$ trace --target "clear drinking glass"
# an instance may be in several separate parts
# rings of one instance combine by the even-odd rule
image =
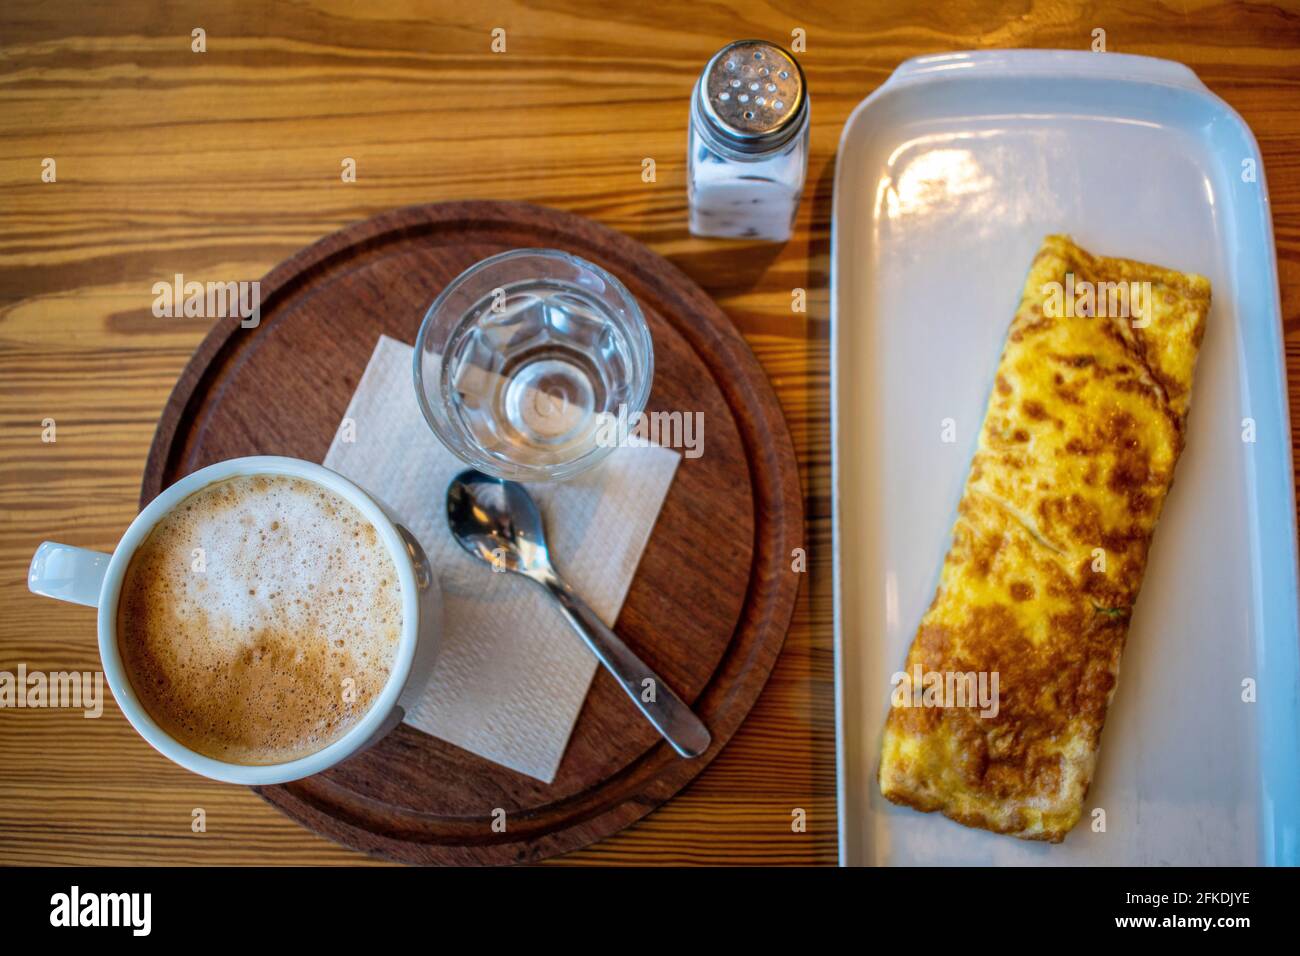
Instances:
[[[423,414],[438,438],[462,460],[486,473],[511,480],[536,481],[567,478],[596,464],[614,448],[601,424],[606,416],[634,415],[644,410],[653,377],[653,345],[641,308],[620,281],[605,270],[572,254],[550,249],[518,249],[484,259],[453,280],[434,301],[425,316],[415,345],[414,374],[417,397]]]

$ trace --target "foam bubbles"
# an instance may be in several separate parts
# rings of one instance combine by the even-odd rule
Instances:
[[[277,764],[312,753],[346,733],[386,685],[400,637],[402,614],[396,567],[373,526],[348,502],[316,484],[285,476],[250,476],[216,482],[191,495],[157,525],[133,557],[126,574],[119,609],[119,643],[134,689],[153,718],[182,744],[216,759],[245,764]],[[194,552],[203,548],[203,571],[195,570]]]

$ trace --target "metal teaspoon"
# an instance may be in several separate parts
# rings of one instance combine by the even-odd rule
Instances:
[[[447,489],[447,520],[453,536],[466,551],[491,565],[524,575],[544,588],[559,605],[567,620],[635,704],[674,749],[684,757],[696,757],[707,749],[712,738],[706,727],[660,677],[641,661],[559,576],[551,564],[541,515],[527,490],[518,483],[496,478],[469,468],[454,477]],[[656,698],[652,703],[642,700],[643,681],[652,679]]]

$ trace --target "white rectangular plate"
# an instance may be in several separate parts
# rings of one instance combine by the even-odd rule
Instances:
[[[1295,864],[1300,857],[1300,724],[1294,492],[1275,256],[1264,177],[1255,140],[1245,123],[1180,64],[1133,56],[1057,51],[993,51],[908,60],[852,114],[843,133],[836,170],[832,262],[834,502],[838,765],[841,863],[848,864]],[[1067,233],[1093,254],[1132,258],[1210,277],[1214,300],[1193,389],[1187,445],[1155,536],[1083,820],[1060,846],[1023,842],[889,804],[875,782],[891,684],[935,589],[1003,343],[1033,254],[1048,233]],[[1246,681],[1254,682],[1255,703],[1242,700]],[[942,440],[947,419],[955,426],[956,442]],[[1243,440],[1245,418],[1253,422],[1254,442]]]

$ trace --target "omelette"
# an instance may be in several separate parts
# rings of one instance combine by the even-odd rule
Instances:
[[[1208,279],[1130,260],[1092,256],[1064,236],[1047,236],[1033,261],[1003,349],[936,595],[921,621],[895,688],[883,737],[879,784],[886,799],[924,811],[938,811],[960,823],[1027,839],[1060,842],[1079,819],[1095,767],[1103,724],[1116,688],[1120,659],[1154,531],[1184,443],[1193,373],[1211,302]]]

